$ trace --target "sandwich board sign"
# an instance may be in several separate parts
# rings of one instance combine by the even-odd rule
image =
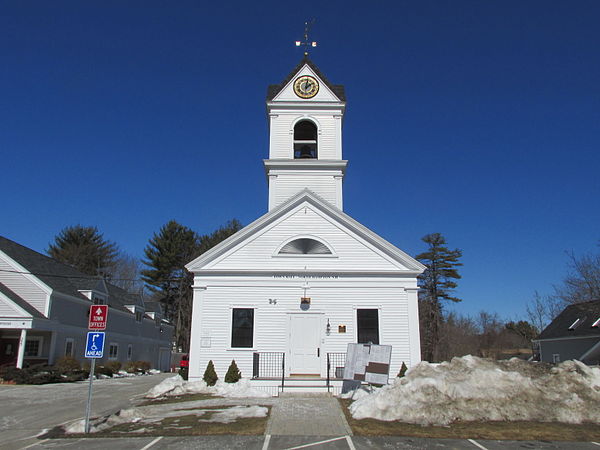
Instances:
[[[388,384],[392,347],[388,345],[362,344],[357,344],[349,343],[348,345],[344,370],[342,391],[347,392],[357,387],[363,382],[383,385]]]
[[[91,305],[90,307],[88,329],[91,330],[96,330],[98,331],[105,330],[107,323],[108,305]]]
[[[105,332],[87,332],[87,338],[85,354],[85,358],[102,358],[103,354],[105,337]]]

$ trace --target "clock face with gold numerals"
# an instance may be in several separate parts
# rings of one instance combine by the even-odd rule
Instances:
[[[304,75],[297,78],[294,83],[294,91],[297,96],[301,98],[312,98],[318,93],[319,89],[319,85],[317,80],[313,77],[309,75]]]

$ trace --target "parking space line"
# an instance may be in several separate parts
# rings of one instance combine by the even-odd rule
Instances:
[[[27,446],[22,448],[21,450],[29,449],[30,448],[34,446],[42,444],[48,441],[50,439],[46,439],[36,442],[33,443]]]
[[[288,448],[285,450],[293,450],[311,447],[314,446],[336,441],[340,440],[345,439],[346,436],[340,436],[342,437],[334,438],[330,439],[312,443],[302,445]]]
[[[272,436],[268,434],[265,436],[265,440],[263,444],[262,450],[267,450],[270,442],[271,437]]]
[[[488,449],[474,440],[472,439],[468,439],[466,440],[476,446],[482,450],[488,450]]]
[[[592,441],[591,443],[597,446],[600,446],[600,443],[594,442]]]
[[[158,442],[164,437],[162,436],[160,436],[156,438],[148,444],[141,448],[140,450],[146,450],[151,447]]]
[[[345,437],[348,445],[350,449],[351,450],[356,450],[356,449],[350,436],[348,435]]]

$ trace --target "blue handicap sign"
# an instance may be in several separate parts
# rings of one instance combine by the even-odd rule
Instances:
[[[105,332],[87,332],[87,340],[85,354],[85,358],[102,358],[103,356],[104,345],[105,337]]]

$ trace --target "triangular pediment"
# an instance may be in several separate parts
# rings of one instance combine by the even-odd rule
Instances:
[[[424,266],[338,209],[321,199],[309,190],[305,190],[271,211],[187,265],[187,269],[194,273],[229,272],[277,272],[300,269],[362,274],[386,272],[391,273],[416,275],[422,272]],[[320,248],[319,252],[312,253],[284,251],[296,240],[315,241],[323,244],[329,251],[325,252],[318,245],[313,244],[312,248]]]
[[[30,318],[34,316],[30,311],[33,309],[21,298],[4,286],[5,285],[0,284],[0,317],[23,318]],[[34,310],[37,316],[41,316],[38,312]]]
[[[345,98],[343,86],[331,84],[325,77],[315,64],[309,58],[304,58],[300,63],[284,80],[280,85],[270,85],[267,100],[274,102],[344,102]],[[294,83],[297,78],[306,75],[314,77],[318,82],[320,88],[314,97],[306,99],[298,97],[294,91]]]

